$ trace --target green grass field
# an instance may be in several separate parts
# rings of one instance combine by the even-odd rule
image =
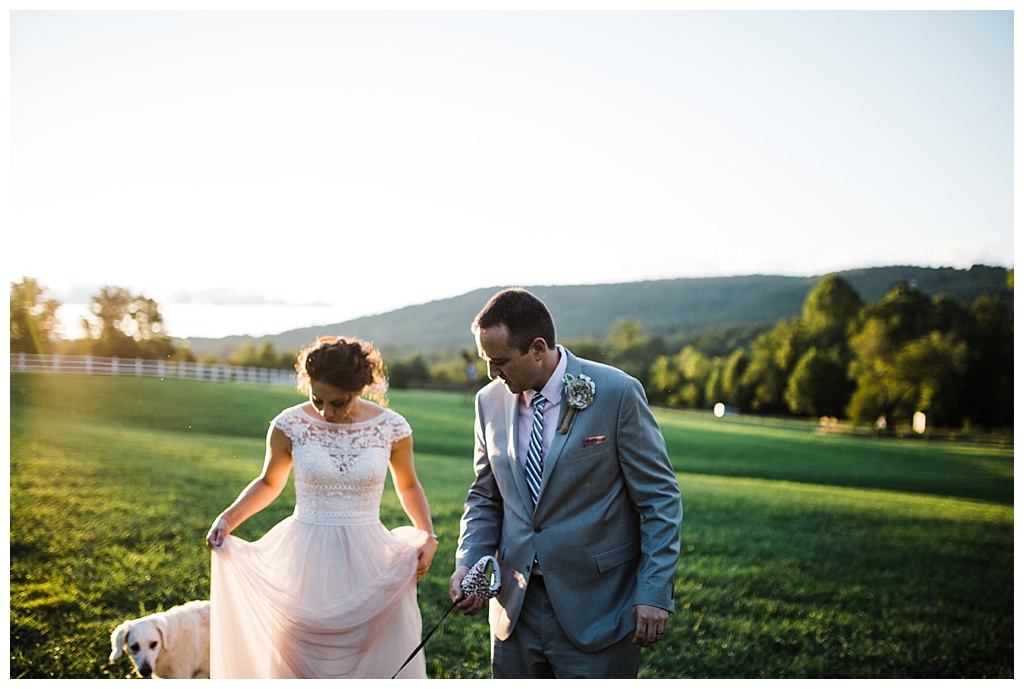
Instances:
[[[674,615],[666,642],[644,652],[641,678],[1013,678],[1013,450],[831,436],[692,414],[657,412],[680,481],[685,511]],[[132,674],[128,658],[108,666],[110,632],[120,621],[209,595],[209,556],[203,541],[210,522],[260,470],[267,424],[279,410],[302,400],[294,390],[255,385],[37,374],[11,375],[10,542],[10,662],[12,678],[121,678]],[[441,546],[432,570],[418,587],[426,632],[448,608],[447,587],[463,501],[471,478],[472,404],[460,393],[393,391],[390,405],[406,416],[414,429],[417,469],[431,502]],[[450,615],[426,647],[429,675],[438,678],[480,678],[489,676],[486,618]],[[292,511],[294,498],[289,488],[278,502],[246,523],[235,533],[252,540]],[[389,527],[406,522],[390,487],[381,511]]]

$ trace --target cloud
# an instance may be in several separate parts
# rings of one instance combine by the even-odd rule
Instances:
[[[329,302],[319,301],[295,301],[278,298],[268,297],[253,290],[239,290],[231,288],[209,288],[196,290],[177,290],[169,295],[164,301],[177,304],[196,304],[230,306],[258,306],[263,305],[317,307],[330,306]]]

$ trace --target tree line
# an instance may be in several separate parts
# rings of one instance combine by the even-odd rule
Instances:
[[[62,304],[48,295],[48,290],[32,278],[27,277],[16,283],[11,283],[10,304],[10,352],[15,353],[88,355],[111,357],[159,359],[163,358],[192,360],[188,351],[174,346],[169,335],[164,329],[164,321],[157,302],[142,295],[132,295],[128,290],[118,287],[104,287],[91,298],[89,314],[79,321],[84,336],[76,340],[63,339],[59,334],[58,310]]]
[[[574,351],[618,366],[642,380],[652,401],[674,407],[708,409],[718,404],[740,412],[834,418],[886,427],[911,424],[916,414],[925,414],[928,425],[946,428],[1001,428],[1013,425],[1013,308],[997,297],[982,296],[967,306],[943,294],[930,298],[910,284],[898,283],[876,302],[865,304],[848,282],[833,274],[822,279],[806,297],[801,313],[751,337],[748,344],[724,350],[704,334],[704,347],[696,340],[666,353],[663,339],[645,336],[641,324],[629,318],[616,322],[603,342],[577,343]],[[1012,290],[1013,271],[1008,271],[1008,287]]]
[[[617,320],[603,339],[577,339],[564,343],[578,355],[617,366],[641,380],[652,402],[678,408],[709,409],[717,404],[735,412],[820,417],[887,426],[909,425],[916,414],[925,414],[929,425],[948,428],[999,428],[1012,426],[1013,388],[1013,307],[997,297],[983,296],[966,305],[946,295],[928,296],[909,283],[897,283],[880,300],[866,304],[847,280],[832,274],[822,279],[809,293],[798,316],[768,326],[740,325],[667,336],[647,334],[639,321],[628,317]],[[172,343],[156,302],[118,287],[104,287],[91,299],[90,312],[81,322],[84,337],[69,341],[58,336],[57,302],[31,277],[11,285],[11,352],[56,353],[196,361],[188,347]],[[466,379],[462,353],[426,355],[417,351],[389,362],[390,384],[398,388],[431,385],[463,385]],[[245,342],[219,363],[281,369],[293,369],[297,351],[277,351],[273,344]],[[477,366],[480,385],[486,380],[485,367]],[[1013,270],[1006,275],[1012,292]]]

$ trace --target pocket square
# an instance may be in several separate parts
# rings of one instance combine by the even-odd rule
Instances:
[[[602,436],[594,436],[585,438],[583,442],[583,446],[587,447],[605,442],[606,436],[600,435]]]

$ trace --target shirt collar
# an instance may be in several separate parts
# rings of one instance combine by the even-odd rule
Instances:
[[[544,386],[540,391],[548,401],[549,407],[560,403],[563,384],[562,383],[564,377],[567,369],[567,356],[564,348],[560,345],[556,345],[559,355],[559,361],[555,369]],[[536,391],[530,390],[524,393],[524,400],[527,406],[530,406]]]

